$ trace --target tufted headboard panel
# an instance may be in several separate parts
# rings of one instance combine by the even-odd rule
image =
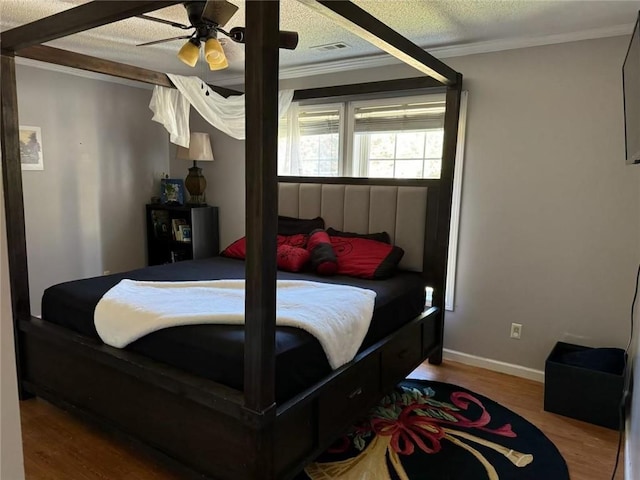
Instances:
[[[422,272],[425,244],[428,188],[424,186],[354,185],[338,184],[306,183],[281,183],[279,185],[279,214],[297,218],[312,218],[320,216],[325,220],[326,226],[339,230],[360,233],[371,233],[385,231],[389,233],[392,243],[402,248],[406,252],[400,264],[401,269]]]

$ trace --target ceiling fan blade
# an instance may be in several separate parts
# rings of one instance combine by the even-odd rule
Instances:
[[[167,42],[177,40],[184,39],[188,39],[192,37],[192,35],[188,35],[184,36],[181,36],[175,37],[159,40],[148,42],[136,45],[137,46],[148,46]]]
[[[139,15],[136,16],[140,18],[151,21],[168,25],[185,30],[193,28],[192,26],[186,26],[186,25],[171,21],[159,18],[153,17],[143,14]]]
[[[222,27],[228,22],[237,11],[239,7],[225,0],[207,0],[202,12],[202,19],[206,21]]]

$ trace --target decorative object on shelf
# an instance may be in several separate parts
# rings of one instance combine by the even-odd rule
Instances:
[[[161,181],[161,200],[163,204],[176,205],[184,205],[184,181],[181,179],[162,178]]]
[[[42,140],[40,127],[30,126],[20,126],[19,129],[20,154],[21,160],[21,170],[44,170],[43,163]]]
[[[164,210],[151,210],[151,218],[153,225],[153,231],[156,238],[165,238],[170,236],[171,220],[168,211]]]
[[[193,161],[193,166],[189,169],[189,173],[184,182],[187,190],[190,195],[189,204],[198,205],[206,205],[205,191],[207,183],[205,178],[202,174],[202,169],[197,166],[197,161],[214,161],[209,134],[198,132],[193,132],[190,136],[190,140],[189,149],[179,146],[178,145],[177,154],[178,159]]]

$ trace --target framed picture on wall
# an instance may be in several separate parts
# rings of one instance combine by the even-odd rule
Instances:
[[[21,165],[22,170],[44,170],[43,161],[43,154],[41,132],[40,127],[30,126],[19,126],[19,133]]]

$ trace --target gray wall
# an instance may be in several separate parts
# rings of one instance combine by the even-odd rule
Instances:
[[[146,265],[144,206],[152,195],[158,195],[160,174],[169,170],[168,135],[162,126],[151,121],[152,114],[148,107],[152,90],[85,78],[38,68],[18,65],[17,73],[20,124],[41,127],[44,159],[44,171],[23,171],[26,225],[32,312],[39,315],[41,295],[45,288],[59,282],[136,268]]]
[[[542,370],[546,356],[558,339],[590,345],[624,346],[628,330],[628,311],[638,256],[637,243],[640,236],[640,206],[638,202],[640,167],[625,167],[621,80],[621,66],[629,38],[616,37],[446,59],[447,63],[464,74],[469,98],[455,304],[455,311],[446,315],[445,347],[456,351]],[[232,158],[219,158],[225,165],[225,174],[209,178],[213,195],[224,193],[225,208],[221,224],[224,239],[233,239],[243,231],[244,206],[242,147],[221,133],[214,148],[228,152]],[[410,67],[397,66],[281,81],[281,88],[304,88],[417,76]],[[510,322],[523,323],[522,340],[509,339]]]
[[[18,405],[16,369],[14,350],[14,340],[10,288],[9,281],[8,256],[5,227],[6,223],[4,204],[4,196],[0,195],[0,373],[0,480],[24,480],[23,458],[21,438],[19,406]]]
[[[628,333],[628,314],[638,256],[637,245],[639,238],[638,177],[640,170],[624,165],[623,117],[620,71],[629,38],[620,37],[452,59],[451,64],[469,77],[469,111],[461,219],[455,312],[447,317],[446,346],[451,349],[542,370],[545,357],[557,340],[600,346],[624,346]],[[509,326],[512,321],[524,324],[522,341],[509,339]]]

